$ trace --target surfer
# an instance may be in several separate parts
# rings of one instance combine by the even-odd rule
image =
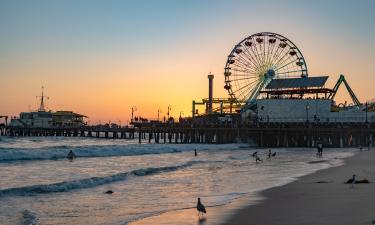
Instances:
[[[67,158],[71,161],[76,158],[76,155],[75,154],[71,149],[67,156]]]

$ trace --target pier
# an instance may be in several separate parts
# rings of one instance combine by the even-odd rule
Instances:
[[[74,137],[118,139],[138,139],[138,143],[180,144],[199,143],[214,144],[237,143],[247,143],[255,147],[315,147],[318,141],[327,147],[353,147],[373,145],[375,136],[375,123],[267,123],[262,123],[249,125],[237,124],[207,124],[203,125],[195,124],[169,124],[161,123],[159,124],[139,123],[132,127],[124,127],[118,128],[87,126],[75,128],[17,128],[4,126],[0,128],[0,135],[5,136],[17,137],[34,136],[51,136]]]

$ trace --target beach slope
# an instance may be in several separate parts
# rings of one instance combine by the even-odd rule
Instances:
[[[266,190],[261,193],[265,198],[260,204],[255,205],[251,205],[240,210],[229,218],[223,225],[233,224],[238,225],[316,225],[326,224],[327,225],[338,225],[375,224],[375,188],[374,183],[366,184],[356,184],[352,189],[350,184],[343,184],[355,173],[359,180],[366,178],[371,182],[375,182],[375,151],[364,151],[350,158],[346,159],[344,165],[327,169],[302,177],[296,181],[286,185]]]

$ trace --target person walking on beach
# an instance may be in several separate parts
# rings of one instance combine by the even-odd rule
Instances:
[[[322,143],[319,142],[317,145],[317,155],[318,157],[322,157],[323,153],[323,147]]]
[[[194,153],[195,157],[197,157],[198,156],[197,151],[195,148]]]
[[[268,154],[268,159],[271,159],[272,154],[271,149],[269,149]]]

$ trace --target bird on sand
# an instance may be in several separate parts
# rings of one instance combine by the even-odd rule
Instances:
[[[253,153],[252,156],[253,157],[255,157],[257,155],[257,151]]]
[[[273,154],[272,152],[272,157],[275,157],[276,156],[276,152],[274,152]]]
[[[350,184],[351,184],[351,188],[353,188],[355,183],[356,183],[356,176],[354,173],[351,179],[350,179],[345,183]]]
[[[206,212],[205,206],[201,203],[200,198],[198,198],[197,207],[196,207],[197,209],[199,218],[200,218],[201,213],[203,217],[203,213],[207,213]]]

